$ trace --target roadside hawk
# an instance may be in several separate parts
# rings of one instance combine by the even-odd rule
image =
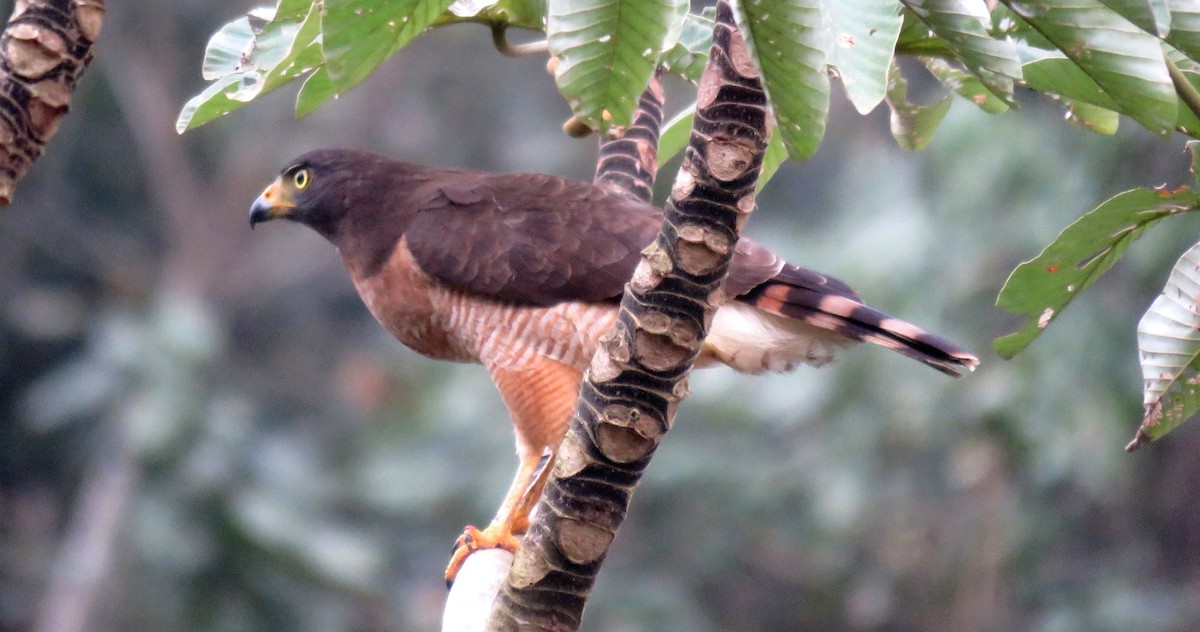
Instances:
[[[250,225],[282,217],[310,227],[336,246],[365,305],[386,330],[411,349],[435,359],[480,363],[488,370],[513,420],[520,467],[494,519],[486,529],[465,528],[446,574],[450,580],[472,549],[492,547],[515,549],[550,468],[538,466],[543,458],[552,459],[569,423],[582,376],[602,336],[615,321],[622,289],[663,221],[661,210],[621,191],[559,177],[526,173],[499,174],[421,166],[362,151],[322,148],[293,160],[251,206]],[[977,358],[942,339],[864,305],[855,291],[841,281],[788,263],[745,237],[738,242],[724,288],[730,300],[716,312],[696,366],[725,365],[743,373],[789,371],[801,364],[821,365],[831,360],[837,349],[862,340],[887,347],[952,376],[977,366]]]

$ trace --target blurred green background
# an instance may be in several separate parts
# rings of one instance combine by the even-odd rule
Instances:
[[[445,594],[440,575],[461,525],[488,521],[516,466],[509,422],[483,370],[422,359],[387,336],[361,306],[333,248],[298,225],[247,229],[247,206],[288,159],[312,147],[360,146],[430,164],[591,177],[596,145],[563,137],[558,126],[570,115],[538,58],[511,60],[493,53],[486,28],[461,25],[424,35],[361,86],[303,121],[293,121],[289,89],[180,138],[172,129],[180,106],[204,86],[198,70],[207,35],[251,5],[134,0],[110,3],[103,35],[66,122],[0,219],[0,631],[436,630]],[[1133,456],[1121,452],[1141,413],[1134,326],[1178,256],[1200,233],[1199,219],[1187,216],[1149,234],[1028,351],[1009,363],[990,353],[990,340],[1021,324],[991,306],[1008,272],[1080,214],[1125,188],[1189,182],[1182,138],[1158,139],[1125,122],[1116,138],[1102,138],[1066,124],[1057,105],[1025,93],[1023,110],[992,118],[959,101],[927,152],[905,153],[888,136],[886,112],[862,118],[837,97],[826,143],[811,162],[786,166],[763,194],[748,233],[796,262],[848,280],[875,306],[948,336],[982,356],[980,371],[957,382],[879,348],[854,348],[832,367],[756,379],[714,369],[693,376],[693,391],[642,484],[585,614],[585,631],[847,630],[1193,630],[1200,626],[1200,429],[1187,426]],[[681,105],[688,86],[672,85],[668,107]]]

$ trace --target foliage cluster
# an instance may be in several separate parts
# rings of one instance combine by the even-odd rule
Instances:
[[[917,149],[927,146],[956,95],[993,115],[1017,105],[1016,86],[1046,94],[1061,104],[1069,120],[1101,135],[1114,133],[1123,114],[1160,136],[1175,130],[1200,138],[1200,6],[1177,0],[1010,1],[988,4],[981,0],[756,0],[738,3],[738,19],[771,99],[776,130],[759,185],[763,186],[782,160],[810,158],[824,137],[830,101],[830,74],[839,78],[852,105],[864,114],[886,103],[894,136],[903,147]],[[295,107],[300,116],[364,80],[378,64],[427,28],[467,21],[485,22],[500,30],[516,27],[546,30],[559,90],[581,122],[604,133],[617,134],[631,120],[638,96],[658,67],[697,82],[711,39],[711,11],[690,12],[688,0],[459,1],[439,0],[279,0],[277,7],[260,9],[225,26],[213,36],[205,56],[204,72],[214,82],[185,106],[176,125],[181,131],[216,118],[291,80],[304,78]],[[1071,301],[1107,271],[1145,230],[1162,219],[1197,209],[1199,198],[1187,188],[1169,192],[1141,188],[1116,197],[1081,218],[1033,260],[1018,268],[1000,295],[998,306],[1029,318],[1021,331],[996,341],[996,352],[1011,358],[1040,334]],[[1200,410],[1200,313],[1185,306],[1200,297],[1178,292],[1152,307],[1138,332],[1144,378],[1144,417],[1130,450],[1169,431]],[[901,58],[913,58],[944,87],[944,95],[925,105],[910,103]],[[664,160],[682,150],[692,123],[688,107],[665,128],[660,153]],[[1170,300],[1181,307],[1164,316]]]

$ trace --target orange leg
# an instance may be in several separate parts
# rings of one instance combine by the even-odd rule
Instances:
[[[500,548],[515,552],[519,545],[519,536],[526,532],[530,524],[529,515],[540,498],[553,464],[554,451],[543,457],[523,459],[511,486],[495,517],[484,530],[468,525],[456,541],[455,549],[445,573],[447,584],[451,584],[469,555],[477,549]]]
[[[568,424],[578,391],[580,371],[551,359],[539,358],[515,369],[497,365],[487,367],[512,417],[521,463],[511,486],[495,517],[487,527],[481,530],[468,526],[458,540],[445,574],[448,582],[452,581],[471,552],[483,548],[503,548],[514,552],[519,544],[519,536],[529,528],[529,514],[539,500],[550,471],[555,453]]]

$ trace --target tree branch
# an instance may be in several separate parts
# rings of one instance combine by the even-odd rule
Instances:
[[[697,111],[689,145],[666,207],[666,220],[655,242],[648,247],[623,297],[616,326],[603,340],[584,381],[578,407],[531,527],[523,541],[488,623],[488,630],[577,630],[583,609],[607,550],[626,514],[631,496],[657,445],[671,425],[677,405],[688,391],[686,378],[716,308],[725,301],[721,287],[740,229],[755,206],[754,188],[769,135],[769,110],[756,68],[737,29],[727,0],[718,1],[713,47],[698,90]]]
[[[651,80],[639,101],[639,107],[632,125],[620,138],[601,138],[594,182],[598,184],[623,190],[647,202],[652,200],[653,186],[657,170],[657,149],[663,114],[664,97],[657,73]]]
[[[650,202],[657,168],[657,148],[660,128],[663,116],[663,93],[657,75],[650,82],[639,101],[639,107],[630,130],[620,139],[601,139],[595,181],[604,185],[614,187],[643,200]],[[472,553],[459,571],[445,603],[441,632],[484,632],[493,602],[512,564],[514,554],[502,549],[483,549]]]
[[[0,174],[0,209],[10,202],[17,183],[41,154],[45,145],[57,130],[62,117],[67,113],[75,85],[92,59],[92,46],[100,32],[104,15],[104,0],[16,0],[14,11],[0,39]]]
[[[49,585],[33,630],[37,632],[80,632],[97,628],[94,614],[112,572],[112,561],[126,511],[140,484],[141,476],[136,456],[133,452],[124,422],[116,418],[107,420],[113,445],[97,448],[83,481],[53,569]]]

